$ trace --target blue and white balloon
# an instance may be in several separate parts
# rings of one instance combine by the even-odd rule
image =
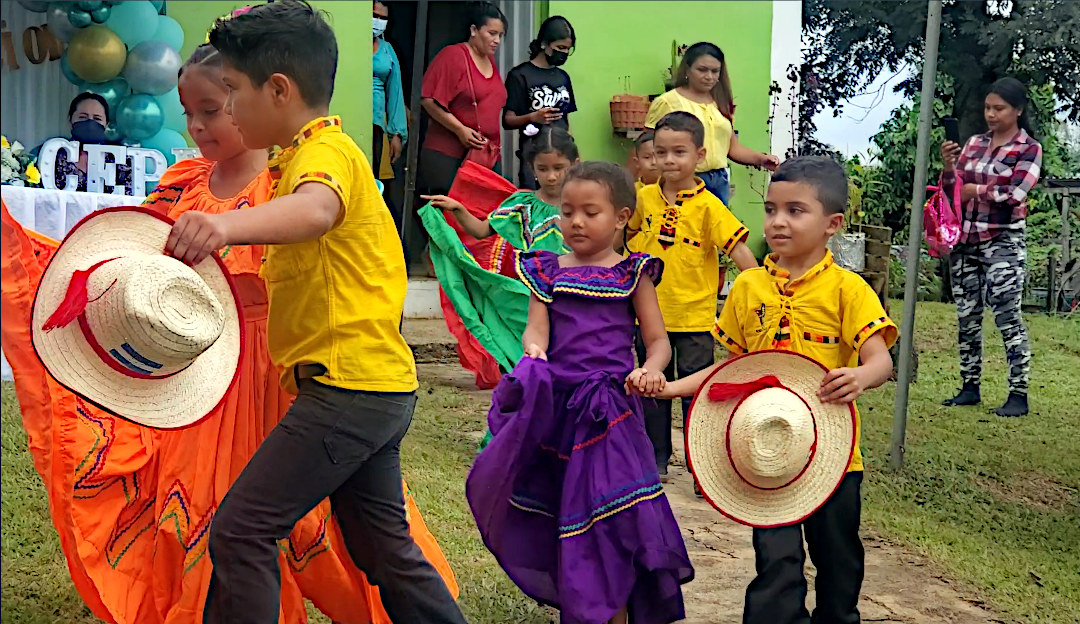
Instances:
[[[177,86],[178,72],[182,62],[178,52],[164,41],[148,40],[138,44],[129,51],[122,74],[134,92],[155,95],[163,94]]]
[[[117,127],[126,140],[143,141],[157,134],[163,128],[163,115],[159,105],[153,96],[141,93],[137,93],[127,97],[118,105],[116,113],[116,121]]]
[[[69,42],[71,37],[80,29],[73,25],[69,18],[70,5],[66,2],[51,2],[45,12],[46,16],[46,24],[50,33],[62,42]]]

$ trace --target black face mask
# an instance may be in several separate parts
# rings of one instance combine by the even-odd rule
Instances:
[[[106,128],[100,123],[93,120],[85,120],[73,123],[71,133],[73,139],[84,144],[101,144],[106,142]]]
[[[550,53],[545,54],[547,60],[550,65],[554,67],[560,66],[566,63],[569,55],[566,51],[554,50]]]

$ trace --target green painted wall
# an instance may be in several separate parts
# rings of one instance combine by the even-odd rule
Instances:
[[[331,113],[342,116],[345,129],[370,156],[372,100],[371,77],[371,50],[369,40],[372,1],[347,2],[315,1],[313,5],[329,13],[329,21],[338,37],[339,57],[334,95],[331,105]],[[168,14],[179,22],[185,33],[185,43],[180,55],[185,58],[206,39],[206,32],[216,18],[228,13],[243,3],[215,0],[194,0],[168,3]]]
[[[663,72],[670,64],[672,39],[686,46],[703,40],[718,44],[725,52],[737,107],[735,125],[742,143],[760,151],[769,150],[768,131],[772,2],[715,2],[668,0],[609,2],[594,0],[549,0],[547,9],[548,15],[561,15],[571,20],[577,35],[577,49],[565,67],[572,77],[579,110],[571,118],[572,129],[583,158],[625,162],[631,142],[617,137],[611,131],[609,107],[610,96],[628,91],[635,94],[654,95],[663,92]],[[762,245],[763,201],[757,191],[764,191],[766,174],[732,163],[734,191],[732,211],[748,226],[756,250]]]

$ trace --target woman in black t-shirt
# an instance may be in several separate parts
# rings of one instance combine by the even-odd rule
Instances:
[[[541,24],[537,38],[532,41],[529,48],[530,61],[521,64],[511,70],[506,78],[507,101],[503,117],[504,128],[519,130],[517,154],[519,158],[518,185],[522,188],[535,190],[537,186],[534,176],[522,157],[523,147],[529,136],[535,136],[541,126],[551,124],[569,130],[568,115],[577,110],[569,75],[561,67],[572,53],[576,42],[574,29],[566,18],[559,16],[551,16]]]

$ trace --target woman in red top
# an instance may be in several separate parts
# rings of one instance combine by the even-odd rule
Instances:
[[[470,35],[467,42],[446,47],[437,54],[424,76],[422,87],[422,106],[431,119],[423,143],[418,165],[418,188],[423,195],[439,195],[447,193],[458,169],[470,150],[500,152],[501,113],[507,99],[507,93],[494,61],[494,56],[506,32],[507,20],[498,7],[488,2],[481,2],[473,9],[470,16]],[[497,162],[490,166],[498,172],[499,166]]]

